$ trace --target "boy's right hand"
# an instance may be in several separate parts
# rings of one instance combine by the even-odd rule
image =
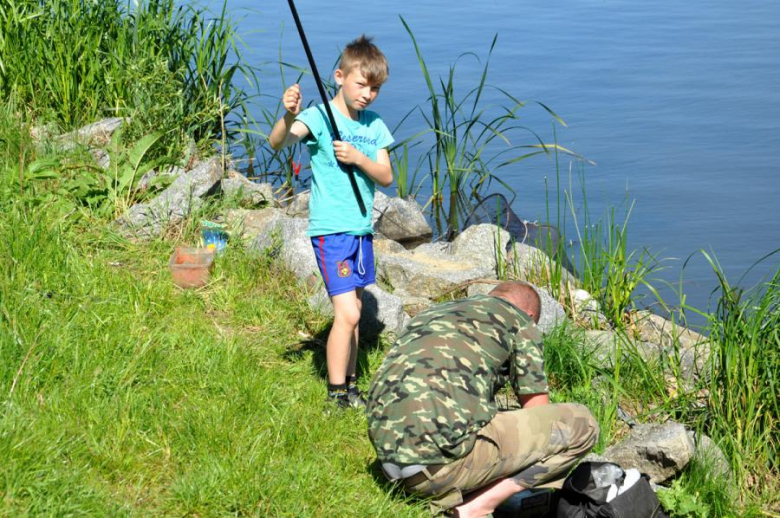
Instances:
[[[298,84],[294,84],[286,90],[283,96],[283,103],[285,110],[296,117],[301,112],[302,102],[302,96],[300,92],[300,88]]]

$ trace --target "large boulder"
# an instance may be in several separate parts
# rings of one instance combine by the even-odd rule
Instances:
[[[672,358],[679,355],[681,369],[686,378],[700,378],[705,372],[710,358],[710,347],[708,338],[696,332],[648,311],[640,311],[637,320],[637,330],[640,340],[656,344],[666,350],[667,354]]]
[[[433,232],[425,217],[419,204],[412,198],[402,199],[404,198],[389,197],[380,191],[376,191],[374,201],[372,220],[375,230],[390,239],[400,242],[409,242],[425,240],[431,237]]]
[[[601,306],[597,300],[587,291],[583,289],[576,289],[571,293],[571,297],[574,315],[576,320],[588,326],[596,328],[604,328],[608,327],[609,323],[606,317],[601,310]]]
[[[377,263],[377,272],[380,277],[388,281],[393,288],[402,290],[413,296],[434,299],[456,289],[468,281],[480,278],[491,278],[495,276],[493,271],[483,265],[470,263],[457,256],[438,251],[435,247],[420,247],[411,251],[406,250],[379,254],[375,255]]]
[[[270,219],[263,232],[257,235],[250,245],[248,249],[271,254],[292,270],[299,279],[307,282],[320,274],[313,251],[310,238],[306,234],[308,221],[298,218],[293,218],[277,213],[269,218]]]
[[[532,282],[537,282],[541,279],[548,281],[553,278],[556,270],[560,269],[560,281],[562,289],[567,286],[576,286],[576,279],[564,266],[559,266],[557,261],[549,257],[543,250],[524,243],[512,243],[507,253],[507,270],[515,278]]]
[[[287,215],[293,217],[308,218],[309,212],[309,203],[311,195],[310,191],[301,192],[293,196],[286,209]]]
[[[224,195],[233,198],[238,199],[240,202],[256,206],[264,204],[274,205],[275,201],[271,184],[267,183],[256,183],[249,180],[243,175],[237,171],[231,170],[228,174],[227,178],[223,178],[221,182],[221,189]]]
[[[539,295],[541,304],[540,318],[536,325],[542,333],[548,333],[558,326],[563,324],[566,317],[565,311],[562,306],[547,290],[531,284]]]
[[[139,181],[136,187],[138,191],[143,192],[149,189],[154,183],[154,182],[163,180],[172,182],[181,175],[186,173],[184,168],[177,166],[170,166],[160,171],[153,169],[144,174]]]
[[[481,265],[498,275],[499,265],[505,268],[507,264],[507,253],[512,239],[510,233],[491,224],[481,224],[469,227],[456,237],[451,246],[451,252],[469,262]]]
[[[362,300],[362,309],[359,327],[361,335],[373,336],[382,333],[389,333],[398,336],[403,330],[411,318],[404,312],[404,306],[401,298],[386,291],[374,284],[366,287]],[[320,283],[315,292],[308,300],[309,306],[324,316],[333,317],[333,307],[324,285]]]
[[[411,318],[404,311],[403,299],[385,291],[376,285],[370,285],[365,290],[362,301],[362,313],[360,323],[361,332],[376,334],[383,332],[393,333],[398,336]]]
[[[281,209],[269,208],[259,210],[255,209],[228,209],[225,214],[225,219],[227,226],[231,233],[231,238],[240,238],[246,241],[250,241],[256,238],[259,234],[264,233],[269,226],[284,216],[284,212]]]
[[[158,237],[168,226],[180,223],[185,218],[202,206],[204,197],[215,188],[223,174],[220,159],[215,157],[207,161],[199,163],[196,167],[187,173],[179,176],[166,190],[149,202],[134,205],[122,216],[115,221],[120,233],[129,237],[146,238]]]
[[[128,119],[117,117],[113,118],[108,118],[92,123],[72,132],[62,135],[57,139],[67,148],[72,147],[77,143],[97,147],[104,147],[109,143],[113,135]]]
[[[632,428],[627,438],[605,450],[602,456],[610,461],[618,464],[624,469],[637,468],[640,472],[648,474],[653,483],[661,483],[671,478],[680,472],[694,456],[695,450],[694,442],[689,435],[682,424],[671,422],[663,424],[641,424]]]

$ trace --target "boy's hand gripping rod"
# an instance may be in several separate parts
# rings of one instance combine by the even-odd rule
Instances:
[[[318,72],[300,20],[293,0],[288,0],[289,5],[311,68],[321,97],[325,107],[334,135],[336,141],[340,141],[341,139],[325,90]],[[362,215],[366,215],[366,209],[355,179],[354,171],[351,164],[344,164],[347,168],[347,172],[351,186]]]

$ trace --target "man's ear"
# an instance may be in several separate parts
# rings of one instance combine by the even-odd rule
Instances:
[[[344,78],[344,74],[342,70],[340,69],[336,69],[334,73],[334,77],[336,84],[340,87],[342,86]]]

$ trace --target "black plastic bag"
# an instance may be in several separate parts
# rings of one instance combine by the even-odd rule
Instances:
[[[557,518],[668,518],[661,508],[659,500],[653,491],[647,476],[642,474],[637,482],[607,503],[607,495],[611,485],[622,486],[626,474],[617,464],[606,462],[583,462],[567,477],[561,490],[557,511]]]

